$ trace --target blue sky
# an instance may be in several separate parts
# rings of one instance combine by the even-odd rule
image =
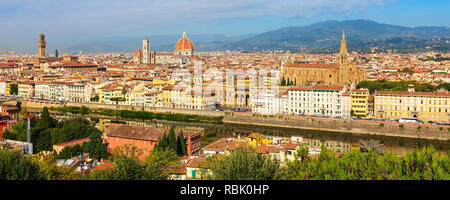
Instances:
[[[300,26],[326,20],[367,19],[382,23],[414,27],[419,26],[445,26],[450,27],[450,0],[320,0],[75,0],[0,0],[0,38],[0,48],[16,49],[31,48],[31,52],[35,52],[37,35],[42,32],[46,33],[49,46],[52,42],[56,48],[73,43],[110,37],[123,36],[147,36],[165,34],[179,34],[183,31],[193,34],[219,33],[224,35],[231,36],[253,33],[259,33],[287,26]]]

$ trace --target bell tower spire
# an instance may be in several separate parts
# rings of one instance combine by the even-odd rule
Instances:
[[[348,65],[348,53],[346,43],[345,34],[343,30],[342,37],[340,50],[339,57],[339,64],[342,65]]]

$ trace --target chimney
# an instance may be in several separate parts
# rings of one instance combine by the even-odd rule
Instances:
[[[408,87],[408,92],[415,92],[415,89],[413,84],[409,84]]]

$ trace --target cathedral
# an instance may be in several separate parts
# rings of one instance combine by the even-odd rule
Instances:
[[[195,53],[195,46],[193,42],[187,37],[186,32],[183,32],[182,36],[175,44],[173,53],[171,52],[162,52],[150,51],[150,46],[149,48],[148,40],[143,40],[145,41],[143,47],[144,51],[140,51],[140,47],[133,55],[137,64],[146,64],[145,59],[142,59],[146,51],[149,51],[150,57],[150,61],[148,64],[184,64],[189,63],[196,58]]]
[[[366,79],[366,72],[364,69],[355,67],[355,66],[348,62],[348,53],[346,44],[345,33],[343,33],[339,55],[339,59],[338,63],[331,63],[327,64],[323,63],[299,63],[294,60],[287,61],[283,67],[280,79],[288,80],[296,85],[310,85],[319,84],[338,85],[349,86],[355,88],[358,83]]]

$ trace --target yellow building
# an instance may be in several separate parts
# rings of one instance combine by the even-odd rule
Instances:
[[[375,91],[374,96],[374,111],[376,118],[387,118],[391,119],[410,118],[416,118],[425,122],[430,121],[443,122],[450,123],[450,91],[424,92],[416,92],[410,88],[409,91]]]
[[[28,98],[34,97],[35,83],[31,81],[26,81],[22,82],[19,82],[18,85],[18,96]]]
[[[264,135],[259,133],[252,133],[248,136],[247,141],[247,143],[252,147],[256,147],[262,144],[268,144],[272,143],[272,140],[270,140],[264,139]]]
[[[350,99],[351,107],[351,112],[353,116],[358,116],[363,117],[368,116],[369,112],[369,100],[370,94],[368,89],[367,89],[361,88],[363,89],[355,89],[351,90],[351,101]]]
[[[166,84],[175,85],[175,81],[173,80],[169,80],[171,79],[167,80],[163,79],[153,78],[153,82],[151,82],[155,85],[160,84]]]

